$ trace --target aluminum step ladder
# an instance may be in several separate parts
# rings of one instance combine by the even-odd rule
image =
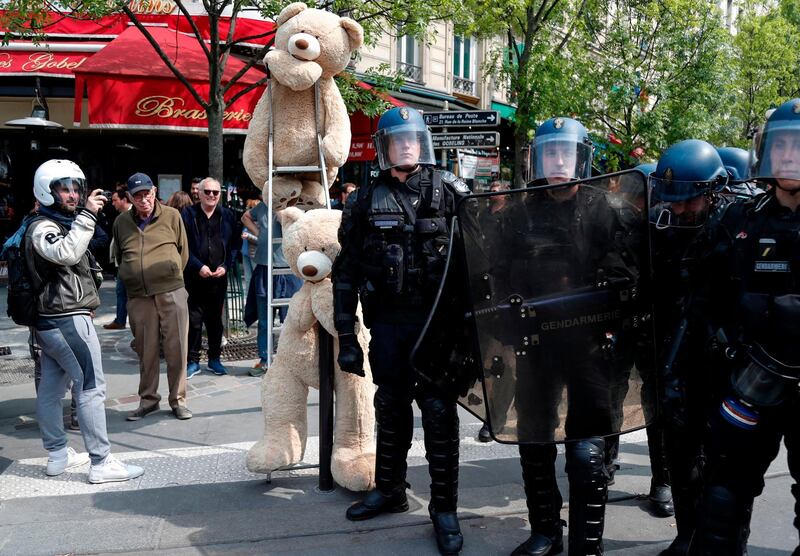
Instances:
[[[267,313],[270,319],[271,331],[267,338],[268,365],[271,365],[274,351],[273,339],[276,332],[279,336],[282,325],[275,325],[273,312],[277,308],[288,307],[290,298],[273,298],[273,277],[279,275],[289,275],[293,273],[290,268],[274,269],[273,252],[274,246],[282,244],[282,238],[274,238],[272,198],[273,194],[273,177],[277,175],[283,175],[305,173],[318,173],[324,190],[326,208],[330,210],[331,206],[326,164],[323,155],[319,106],[320,102],[319,82],[314,85],[314,104],[318,162],[317,166],[274,166],[273,161],[274,131],[274,108],[272,102],[271,87],[267,86],[265,93],[268,97],[270,112],[269,124],[267,197],[271,215],[268,221],[268,235],[270,248],[268,252],[268,264],[271,274],[267,284]]]

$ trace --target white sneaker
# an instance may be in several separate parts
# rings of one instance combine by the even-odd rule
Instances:
[[[46,469],[46,476],[57,476],[63,473],[65,470],[70,469],[84,465],[90,461],[89,453],[76,453],[74,449],[69,446],[66,450],[66,457],[57,459],[53,459],[52,454],[48,459]]]
[[[116,459],[113,455],[109,454],[104,461],[104,462],[98,465],[91,465],[89,473],[89,483],[96,484],[111,482],[119,482],[134,479],[140,476],[144,473],[144,469],[137,466],[125,464]]]

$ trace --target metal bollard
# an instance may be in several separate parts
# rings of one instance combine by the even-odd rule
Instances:
[[[319,364],[320,370],[319,415],[319,492],[332,492],[335,487],[331,472],[331,464],[333,444],[334,391],[333,337],[319,325]]]

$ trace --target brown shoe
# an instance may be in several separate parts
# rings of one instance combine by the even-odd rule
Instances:
[[[159,410],[159,405],[157,404],[150,407],[144,407],[140,406],[135,410],[128,413],[126,417],[126,421],[137,421],[141,419],[151,413]]]
[[[177,406],[172,409],[172,412],[175,417],[180,420],[186,420],[191,419],[193,415],[191,411],[185,406]]]
[[[103,328],[109,330],[122,330],[126,328],[126,325],[122,324],[120,324],[115,321],[113,321],[104,325],[103,324]]]

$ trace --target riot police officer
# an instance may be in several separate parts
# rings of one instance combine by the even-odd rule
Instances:
[[[662,415],[658,415],[655,410],[645,415],[648,423],[646,430],[652,478],[648,499],[651,512],[658,517],[670,517],[674,515],[674,511],[664,439],[664,428]],[[647,399],[643,405],[645,409],[656,409],[660,386],[654,361],[646,351],[638,350],[631,356],[642,379],[642,396]],[[620,218],[624,222],[635,217],[626,213],[631,211],[642,213],[648,209],[646,192],[640,192],[622,176],[619,181],[619,194],[628,196],[644,193],[640,198],[629,199],[629,203],[620,205]],[[616,461],[619,451],[619,436],[606,439],[606,464],[609,474],[609,486],[613,484],[615,472],[620,468]],[[617,404],[623,403],[627,391],[628,377],[621,373],[618,391]],[[657,168],[657,163],[643,163],[634,168],[647,179]],[[635,232],[627,236],[631,242],[647,241],[644,235]],[[633,368],[631,361],[624,361],[622,367]],[[647,334],[642,337],[642,342],[648,342],[652,340]],[[614,426],[619,429],[622,424],[618,422]],[[621,416],[621,412],[617,412],[618,420]]]
[[[464,183],[452,173],[436,169],[431,137],[420,113],[409,107],[392,108],[380,118],[374,140],[381,172],[373,182],[347,198],[338,239],[343,247],[333,267],[334,310],[340,348],[338,362],[343,371],[362,375],[363,356],[355,337],[356,309],[360,293],[365,324],[371,331],[369,359],[377,391],[375,397],[377,428],[376,488],[346,511],[348,520],[365,520],[387,512],[407,511],[406,459],[413,435],[412,400],[416,400],[421,411],[426,451],[432,483],[429,509],[439,549],[442,554],[457,554],[464,542],[456,515],[459,442],[459,424],[454,396],[446,395],[427,382],[418,380],[408,359],[432,306],[444,269],[449,241],[449,228],[458,198],[470,192]]]
[[[718,153],[712,145],[700,140],[685,140],[672,145],[662,155],[654,172],[650,175],[651,197],[650,217],[654,272],[654,310],[659,367],[665,387],[662,410],[663,438],[672,490],[678,536],[661,556],[686,554],[696,523],[696,508],[702,488],[700,480],[705,419],[712,399],[706,353],[707,325],[701,312],[694,313],[691,292],[695,283],[704,277],[697,267],[708,249],[706,225],[722,200],[717,194],[726,183],[728,174]]]
[[[745,553],[747,528],[740,525],[746,521],[754,499],[764,488],[764,473],[779,451],[781,439],[785,442],[790,473],[795,482],[791,487],[795,500],[795,527],[800,531],[800,348],[800,161],[800,99],[793,99],[783,104],[770,115],[763,131],[754,141],[752,175],[756,181],[773,186],[766,193],[728,208],[715,228],[713,250],[709,262],[712,288],[707,294],[709,310],[728,364],[719,366],[726,371],[717,377],[718,384],[726,389],[726,395],[711,414],[704,490],[697,530],[692,543],[691,554],[736,555]]]
[[[557,411],[565,388],[568,393],[568,410],[565,425],[566,470],[569,480],[569,555],[601,554],[608,476],[605,464],[605,437],[614,430],[611,395],[614,371],[612,363],[586,355],[592,351],[583,347],[591,335],[577,331],[569,336],[564,345],[551,343],[549,350],[524,355],[527,360],[518,360],[515,406],[517,414],[520,460],[532,535],[513,551],[513,555],[543,555],[560,553],[563,548],[563,523],[560,518],[562,499],[556,480],[555,463],[557,453],[554,434],[558,421]],[[536,214],[520,232],[521,245],[516,249],[529,267],[529,273],[512,268],[513,289],[524,297],[572,290],[593,279],[600,259],[615,251],[610,245],[617,219],[604,194],[575,184],[530,191],[525,203],[528,214]],[[531,174],[535,185],[554,185],[590,177],[593,145],[584,126],[576,120],[557,117],[546,121],[537,130],[531,149]],[[575,255],[565,259],[566,251]]]

